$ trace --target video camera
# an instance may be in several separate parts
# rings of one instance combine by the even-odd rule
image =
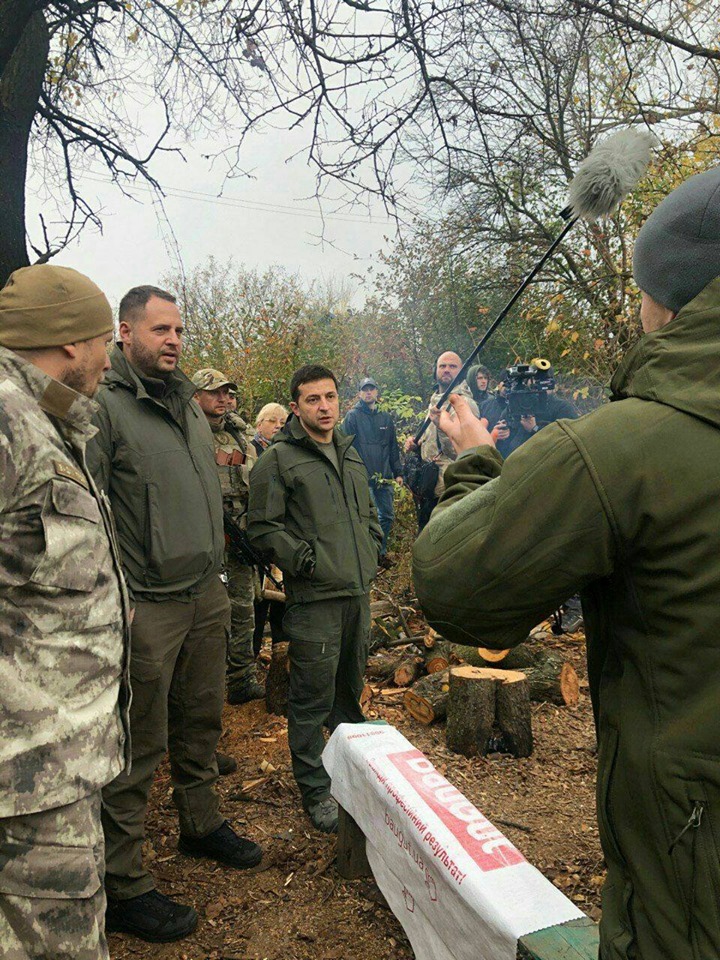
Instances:
[[[514,428],[523,416],[533,416],[540,422],[547,394],[555,388],[555,380],[550,360],[535,357],[529,364],[519,364],[507,368],[502,378],[504,389],[504,400],[507,406],[507,415],[505,419],[509,427]]]

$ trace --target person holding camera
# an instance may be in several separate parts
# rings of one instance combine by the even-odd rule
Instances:
[[[507,369],[503,381],[499,386],[497,395],[480,406],[480,417],[487,420],[487,429],[493,434],[498,452],[505,458],[545,426],[561,419],[575,419],[580,415],[572,403],[555,395],[555,383],[552,368],[547,361],[534,361],[529,364],[518,364]]]

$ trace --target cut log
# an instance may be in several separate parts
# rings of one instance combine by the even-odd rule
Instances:
[[[449,678],[447,670],[445,673],[436,673],[422,678],[415,683],[413,687],[407,690],[404,697],[404,705],[409,714],[415,719],[426,725],[445,718],[449,691]]]
[[[440,634],[432,628],[430,627],[424,638],[424,644],[426,648],[430,649],[435,646],[437,642],[443,640]]]
[[[443,642],[439,642],[434,644],[431,648],[425,648],[424,653],[425,669],[428,674],[443,672],[448,669],[450,662],[449,644]]]
[[[530,684],[530,699],[534,702],[551,702],[558,705],[573,706],[577,705],[579,693],[579,684],[577,674],[573,666],[554,652],[546,649],[541,645],[527,644],[525,643],[509,650],[501,660],[493,662],[485,659],[485,654],[500,653],[482,648],[467,647],[457,644],[449,644],[450,652],[474,667],[508,670],[519,670],[526,675]]]
[[[265,587],[262,591],[262,599],[284,603],[286,602],[286,597],[285,593],[278,590]]]
[[[535,702],[548,702],[563,706],[576,706],[579,698],[579,682],[577,674],[573,666],[567,662],[563,662],[557,657],[535,667],[522,668],[530,684],[530,699]]]
[[[540,646],[523,643],[514,648],[507,650],[497,651],[486,648],[469,647],[461,644],[450,644],[450,651],[470,665],[484,668],[522,670],[527,666],[534,666],[548,658],[556,655]]]
[[[512,755],[519,758],[531,756],[533,747],[529,687],[529,682],[523,674],[515,671],[507,671],[502,680],[497,683],[496,692],[496,705],[495,709],[496,721],[507,749]]]
[[[410,686],[418,679],[423,669],[423,661],[421,657],[415,656],[404,658],[394,672],[394,681],[397,686],[402,687]]]
[[[282,716],[287,716],[290,665],[289,658],[289,644],[285,642],[273,644],[272,651],[272,656],[266,682],[266,691],[265,695],[266,709],[270,713]]]
[[[395,653],[391,654],[380,652],[373,654],[369,659],[367,663],[365,672],[367,677],[385,682],[389,680],[393,677],[396,670],[407,656],[407,650],[400,653]]]
[[[506,650],[491,650],[487,647],[478,647],[477,650],[479,658],[487,663],[499,663],[504,660],[506,656],[510,653],[510,647]]]
[[[396,616],[396,609],[395,604],[388,600],[371,601],[370,610],[371,618],[375,619],[375,618],[387,616]]]
[[[451,668],[449,675],[449,696],[447,708],[447,747],[468,757],[487,754],[490,740],[497,727],[511,754],[526,757],[532,749],[531,717],[528,682],[521,672],[466,666]]]

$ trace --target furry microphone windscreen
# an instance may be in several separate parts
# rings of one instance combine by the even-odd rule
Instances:
[[[650,161],[652,147],[657,143],[656,138],[646,131],[624,130],[614,134],[595,146],[579,167],[569,186],[568,203],[572,217],[593,221],[612,212],[629,192],[633,189],[644,174]]]

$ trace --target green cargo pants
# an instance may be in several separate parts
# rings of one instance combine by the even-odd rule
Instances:
[[[148,798],[154,774],[165,753],[169,749],[174,802],[179,812],[180,833],[196,839],[207,835],[223,823],[214,786],[218,775],[215,753],[221,731],[227,635],[229,623],[229,600],[224,586],[218,576],[204,592],[190,602],[168,601],[137,603],[131,634],[131,680],[133,696],[130,712],[133,767],[104,788],[102,819],[106,844],[106,890],[115,899],[128,899],[154,889],[154,881],[141,862]]]
[[[369,648],[370,615],[369,596],[357,596],[289,604],[283,620],[283,629],[289,641],[290,674],[288,708],[288,735],[294,776],[302,794],[303,806],[307,809],[330,795],[330,779],[320,759],[324,746],[323,725],[332,732],[338,724],[345,722],[361,723],[365,720],[359,702],[364,683],[364,674]]]
[[[231,622],[227,656],[227,684],[229,693],[242,696],[253,683],[257,683],[257,672],[253,647],[255,594],[254,587],[254,572],[252,567],[240,563],[230,555],[226,559],[226,569],[228,576],[228,590],[231,606]]]
[[[5,960],[106,960],[109,956],[104,932],[105,918],[105,895],[102,883],[104,868],[104,849],[100,815],[100,791],[62,807],[25,815],[0,819],[0,956]]]

